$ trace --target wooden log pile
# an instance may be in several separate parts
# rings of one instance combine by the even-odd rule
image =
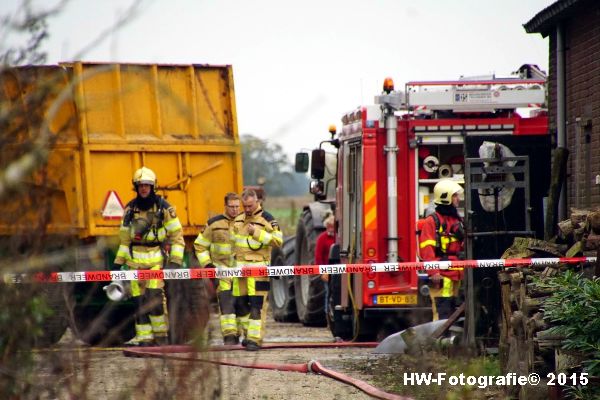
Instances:
[[[582,265],[557,265],[553,266],[533,266],[522,268],[507,268],[498,273],[501,285],[502,307],[501,337],[499,343],[500,361],[504,372],[514,372],[520,375],[526,375],[535,372],[544,377],[550,372],[558,372],[565,371],[574,366],[572,361],[565,362],[565,358],[561,350],[562,338],[554,336],[548,333],[549,324],[544,320],[543,301],[551,295],[548,290],[535,284],[538,280],[553,276],[571,268],[582,270]],[[559,235],[552,241],[543,241],[538,239],[517,237],[510,248],[505,251],[503,258],[596,256],[600,253],[600,210],[588,210],[572,209],[571,218],[558,224]],[[511,395],[523,399],[548,399],[548,388],[544,385],[511,388]],[[586,267],[585,272],[590,276],[599,274],[595,265]]]

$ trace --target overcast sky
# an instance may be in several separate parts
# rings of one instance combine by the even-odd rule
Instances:
[[[44,47],[48,54],[48,64],[74,60],[164,63],[233,64],[240,134],[251,134],[281,144],[290,156],[301,148],[311,148],[327,137],[328,124],[335,123],[339,129],[341,115],[363,104],[371,104],[386,76],[391,76],[399,89],[405,81],[455,79],[462,75],[496,74],[505,77],[524,63],[533,63],[548,71],[548,40],[537,34],[527,34],[522,25],[555,0],[306,0],[301,2],[281,0],[143,0],[135,19],[84,54],[79,53],[101,32],[110,28],[129,7],[132,0],[71,0],[60,14],[49,20],[50,37]],[[13,13],[19,0],[2,0],[0,6],[0,14]],[[38,0],[36,4],[50,4],[50,0]]]

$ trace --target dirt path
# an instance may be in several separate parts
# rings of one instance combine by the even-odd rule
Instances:
[[[125,357],[121,349],[100,349],[81,346],[66,335],[56,349],[41,352],[35,356],[40,361],[34,382],[35,394],[32,398],[127,399],[310,399],[366,399],[370,398],[360,390],[321,375],[216,365],[204,362]],[[326,367],[368,381],[368,377],[361,377],[347,368],[348,363],[359,363],[371,356],[370,349],[360,348],[330,349],[303,348],[299,349],[264,349],[258,352],[248,352],[244,350],[230,350],[223,352],[207,352],[193,355],[208,360],[220,360],[247,363],[305,363],[311,360],[317,360]],[[326,328],[305,327],[300,324],[276,323],[268,318],[266,343],[285,342],[332,342],[332,336]],[[210,328],[211,335],[218,336],[217,321],[213,317]],[[222,344],[219,337],[209,340],[210,345]],[[187,353],[174,356],[186,357]]]

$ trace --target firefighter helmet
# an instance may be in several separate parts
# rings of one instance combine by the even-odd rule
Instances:
[[[455,181],[447,179],[443,179],[436,184],[434,188],[434,203],[438,205],[448,205],[452,204],[452,196],[455,194],[459,194],[463,192],[463,188]]]
[[[156,182],[157,182],[155,173],[150,169],[146,167],[143,167],[137,170],[136,170],[133,176],[132,181],[135,187],[140,184],[148,184],[156,187]]]

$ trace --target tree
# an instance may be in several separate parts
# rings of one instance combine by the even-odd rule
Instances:
[[[293,167],[284,152],[282,146],[276,143],[271,143],[252,135],[241,135],[244,186],[245,185],[257,185],[264,184],[265,189],[267,196],[294,196],[306,194],[308,189],[308,180],[307,176],[293,172]]]
[[[23,261],[26,257],[35,254],[35,244],[41,243],[45,230],[43,225],[50,210],[44,196],[22,183],[43,165],[52,142],[44,117],[30,110],[37,110],[53,96],[49,85],[31,93],[24,94],[10,85],[10,67],[44,63],[46,56],[41,50],[42,43],[48,36],[46,19],[58,9],[33,11],[29,1],[23,1],[15,15],[0,16],[0,20],[4,30],[0,47],[0,70],[2,85],[0,95],[0,196],[1,203],[8,219],[28,211],[28,205],[37,204],[39,225],[22,234],[3,237],[0,243],[0,255],[3,266],[0,273],[19,264],[13,260]],[[27,378],[33,365],[33,358],[28,351],[30,347],[43,333],[42,322],[52,314],[42,285],[6,285],[0,289],[0,363],[4,368],[0,376],[0,398],[15,398],[19,395],[36,396]],[[5,42],[10,34],[26,38],[24,44],[9,45]],[[30,132],[29,140],[18,140],[20,132]],[[43,180],[43,172],[36,177]]]

